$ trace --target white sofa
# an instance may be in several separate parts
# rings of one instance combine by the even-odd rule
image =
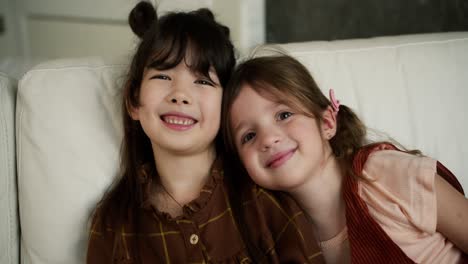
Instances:
[[[13,81],[0,74],[0,209],[0,263],[84,263],[87,240],[87,224],[92,208],[117,174],[119,149],[121,137],[120,104],[120,91],[126,68],[125,64],[109,62],[96,58],[46,62],[36,67],[21,77],[16,98]],[[420,149],[426,154],[437,158],[449,167],[459,178],[464,188],[468,190],[468,141],[466,137],[468,130],[467,106],[468,94],[468,32],[458,32],[325,42],[293,43],[281,45],[310,69],[322,89],[334,88],[336,95],[342,103],[353,107],[370,128],[386,132],[407,147]],[[19,220],[16,215],[18,198]],[[13,133],[16,119],[16,135]],[[18,226],[22,234],[18,238]]]
[[[16,166],[15,143],[15,109],[17,82],[15,79],[11,78],[0,72],[0,213],[0,263],[18,263],[19,255],[19,228],[17,200],[17,187]]]

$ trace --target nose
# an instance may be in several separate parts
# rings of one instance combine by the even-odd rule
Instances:
[[[190,104],[190,101],[183,96],[181,95],[175,95],[170,98],[170,102],[176,104],[183,104],[187,105]]]
[[[172,87],[170,92],[167,97],[168,102],[179,105],[189,105],[193,102],[188,91],[187,92],[187,88],[189,86],[182,84],[184,83],[174,83]]]
[[[267,151],[276,146],[274,145],[276,145],[281,142],[281,135],[278,131],[273,129],[269,129],[269,130],[263,132],[260,136],[261,138],[260,137],[261,150],[263,151]]]

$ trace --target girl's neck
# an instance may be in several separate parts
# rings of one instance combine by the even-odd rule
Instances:
[[[346,226],[345,205],[342,193],[343,178],[342,171],[338,162],[334,155],[330,152],[325,159],[322,169],[315,174],[310,176],[308,181],[293,190],[289,192],[305,211],[309,215],[315,230],[318,241],[325,241],[330,239],[337,235]]]
[[[154,151],[155,162],[157,171],[163,188],[156,188],[161,195],[161,190],[168,192],[172,198],[176,200],[179,204],[184,205],[198,197],[202,188],[210,177],[210,170],[214,161],[216,158],[216,150],[212,147],[203,152],[191,155],[180,155],[161,150]]]

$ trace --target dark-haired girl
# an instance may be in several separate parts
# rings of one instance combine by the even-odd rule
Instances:
[[[228,28],[216,22],[208,8],[195,11],[171,13],[158,18],[153,5],[141,1],[130,13],[129,20],[132,30],[142,39],[131,63],[123,94],[123,110],[124,132],[121,163],[121,177],[100,202],[94,212],[87,255],[87,263],[311,263],[320,262],[322,258],[311,233],[303,228],[306,224],[304,213],[287,197],[274,196],[253,184],[245,184],[234,190],[235,175],[224,173],[223,150],[217,139],[220,122],[222,95],[235,63],[234,50],[230,40]],[[247,225],[238,226],[239,218]]]

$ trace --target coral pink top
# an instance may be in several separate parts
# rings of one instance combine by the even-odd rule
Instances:
[[[363,168],[363,175],[367,180],[359,180],[359,195],[365,202],[371,215],[387,234],[405,253],[409,258],[418,263],[459,263],[463,253],[442,235],[436,231],[437,219],[437,206],[435,189],[436,161],[430,158],[411,155],[403,152],[391,150],[381,150],[370,154]]]

